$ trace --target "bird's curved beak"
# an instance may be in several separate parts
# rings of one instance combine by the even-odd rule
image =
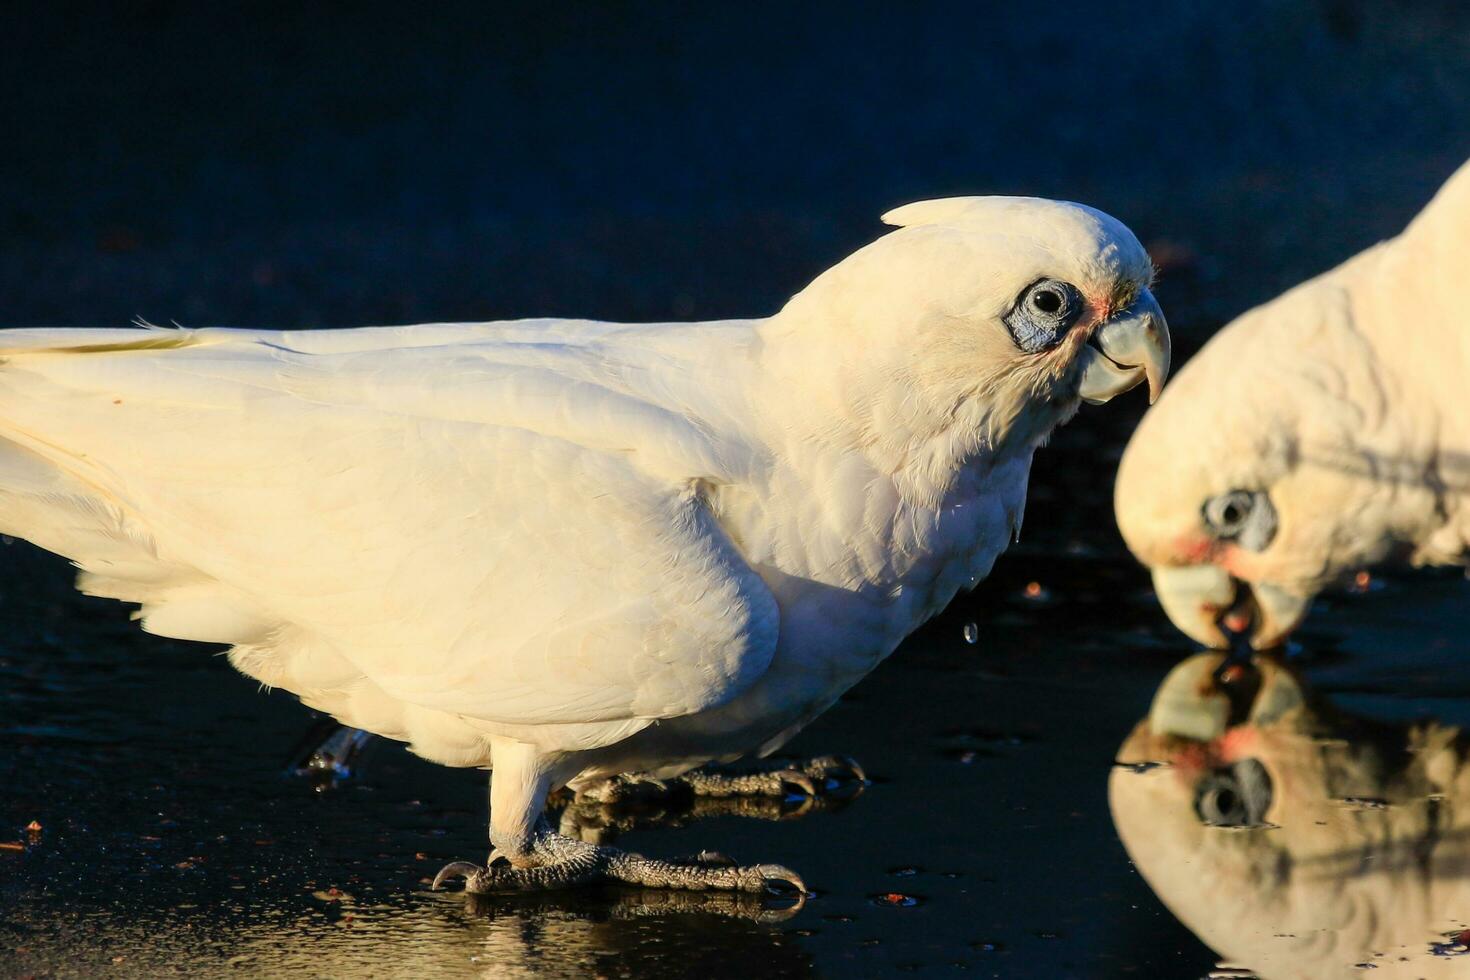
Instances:
[[[1245,583],[1215,564],[1153,568],[1152,575],[1156,594],[1170,620],[1186,635],[1209,648],[1227,649],[1231,643],[1225,629],[1247,634],[1252,649],[1263,650],[1280,645],[1305,617],[1310,605],[1310,597],[1298,596],[1270,582]]]
[[[1081,355],[1083,370],[1079,391],[1081,398],[1091,404],[1101,404],[1147,380],[1150,404],[1157,400],[1169,371],[1171,347],[1167,324],[1160,307],[1150,291],[1145,289],[1129,309],[1102,324],[1094,333]]]

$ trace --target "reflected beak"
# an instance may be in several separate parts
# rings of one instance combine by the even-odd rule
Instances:
[[[1080,360],[1084,366],[1079,392],[1082,399],[1091,404],[1101,404],[1147,380],[1150,404],[1157,400],[1169,372],[1171,344],[1166,321],[1152,293],[1145,289],[1129,309],[1101,325],[1083,350]]]
[[[1269,725],[1277,722],[1306,703],[1306,693],[1296,675],[1270,656],[1250,658],[1248,662],[1236,661],[1227,654],[1212,652],[1197,654],[1185,659],[1172,669],[1156,691],[1148,716],[1149,729],[1156,735],[1180,737],[1208,743],[1224,734],[1233,724]],[[1255,672],[1254,683],[1238,679],[1233,682],[1220,676],[1220,670],[1233,661]],[[1232,703],[1231,689],[1236,693]]]
[[[1225,658],[1220,654],[1197,654],[1183,661],[1172,669],[1156,691],[1148,716],[1150,730],[1157,735],[1168,735],[1209,743],[1224,733],[1229,725],[1231,706],[1229,700],[1218,688],[1213,676]]]
[[[1209,648],[1227,649],[1231,644],[1221,622],[1240,632],[1248,631],[1250,646],[1257,651],[1279,646],[1306,616],[1311,598],[1292,594],[1269,582],[1248,583],[1235,579],[1223,569],[1213,565],[1189,566],[1155,568],[1152,573],[1155,592],[1168,617],[1186,635]]]

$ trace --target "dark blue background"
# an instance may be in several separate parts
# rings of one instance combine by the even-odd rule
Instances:
[[[1171,320],[1216,322],[1396,230],[1470,149],[1470,9],[1451,0],[1249,0],[1238,2],[499,4],[7,4],[0,53],[0,318],[6,324],[120,323],[135,315],[194,324],[307,325],[562,314],[641,319],[765,314],[819,270],[880,231],[876,216],[895,203],[944,194],[1005,192],[1076,198],[1118,214],[1159,251]]]

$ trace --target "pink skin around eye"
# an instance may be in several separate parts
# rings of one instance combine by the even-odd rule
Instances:
[[[1111,296],[1100,293],[1089,293],[1084,295],[1084,311],[1079,323],[1089,334],[1101,323],[1108,319],[1113,313]]]
[[[1188,743],[1175,750],[1170,760],[1173,766],[1181,776],[1192,780],[1203,770],[1229,764],[1254,755],[1259,744],[1259,733],[1253,725],[1247,723],[1231,728],[1210,743]]]
[[[1176,750],[1170,759],[1176,778],[1187,783],[1193,783],[1201,772],[1215,765],[1215,753],[1212,746],[1195,743],[1189,743]]]
[[[1260,741],[1258,732],[1254,726],[1246,724],[1228,730],[1216,742],[1216,750],[1222,762],[1228,764],[1253,756],[1256,752]]]
[[[1060,360],[1069,364],[1091,337],[1095,331],[1111,314],[1109,303],[1093,296],[1084,296],[1084,309],[1077,322],[1076,327],[1068,332],[1058,349]]]
[[[1213,560],[1217,549],[1217,543],[1206,535],[1191,533],[1179,537],[1173,542],[1170,556],[1172,563],[1184,565],[1205,563]]]

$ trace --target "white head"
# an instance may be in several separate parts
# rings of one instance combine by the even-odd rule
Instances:
[[[889,212],[883,220],[901,227],[829,269],[793,299],[770,324],[767,363],[793,385],[830,430],[847,430],[879,464],[889,469],[916,468],[926,476],[918,483],[939,489],[959,461],[984,453],[1029,452],[1084,401],[1102,402],[1146,379],[1155,397],[1168,371],[1168,329],[1149,288],[1153,268],[1137,239],[1117,220],[1082,205],[1029,198],[977,197],[918,202]]]
[[[1179,629],[1206,646],[1225,647],[1229,641],[1221,626],[1246,632],[1258,650],[1276,645],[1302,620],[1314,595],[1366,567],[1401,558],[1421,562],[1457,559],[1464,540],[1452,521],[1466,480],[1451,471],[1470,430],[1459,422],[1467,364],[1460,290],[1470,267],[1470,168],[1466,166],[1404,234],[1295,289],[1225,327],[1185,368],[1136,430],[1120,465],[1114,498],[1119,526],[1133,554],[1152,569],[1158,599]]]

